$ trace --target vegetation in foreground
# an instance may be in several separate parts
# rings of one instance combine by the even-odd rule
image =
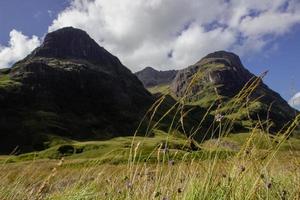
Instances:
[[[129,160],[124,160],[125,156],[120,153],[124,146],[133,138],[116,138],[111,141],[75,144],[91,148],[80,154],[67,154],[63,157],[54,159],[46,158],[46,152],[40,152],[36,154],[37,157],[45,154],[43,159],[25,161],[25,158],[35,159],[30,154],[18,156],[7,156],[1,158],[0,191],[0,199],[142,199],[240,199],[300,199],[300,140],[296,138],[284,139],[277,137],[272,138],[263,133],[256,132],[244,134],[231,135],[222,139],[214,139],[204,142],[198,151],[180,150],[179,146],[184,146],[184,138],[169,137],[169,146],[163,146],[168,135],[163,133],[157,133],[157,137],[149,138],[135,138],[132,147],[127,149]],[[104,143],[112,145],[105,147]],[[93,149],[88,145],[93,145]]]
[[[54,143],[49,149],[39,152],[1,158],[0,191],[0,199],[131,199],[161,199],[165,200],[178,199],[190,200],[209,199],[300,199],[300,141],[295,131],[299,124],[300,116],[296,116],[295,120],[277,133],[269,134],[269,128],[268,123],[258,121],[256,125],[250,127],[248,133],[229,134],[234,126],[234,117],[226,120],[226,117],[245,109],[244,101],[259,82],[253,81],[254,86],[248,87],[227,104],[225,117],[215,114],[216,118],[209,131],[213,132],[210,140],[198,142],[193,139],[193,132],[186,133],[183,127],[181,134],[176,128],[178,124],[183,126],[186,113],[182,113],[185,98],[180,99],[177,107],[173,107],[180,116],[178,120],[176,116],[170,122],[170,129],[164,132],[157,129],[157,123],[153,125],[150,119],[148,131],[152,137],[121,137],[106,141],[88,142],[65,141]],[[154,117],[155,112],[164,98],[164,95],[152,108]]]

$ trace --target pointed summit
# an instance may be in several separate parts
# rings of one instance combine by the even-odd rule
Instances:
[[[206,84],[207,83],[220,86],[217,89],[219,94],[225,96],[232,97],[238,93],[243,87],[254,75],[249,72],[243,65],[239,57],[235,54],[230,52],[222,51],[216,51],[218,52],[211,53],[201,59],[201,60],[185,69],[181,70],[177,75],[172,85],[173,90],[176,95],[180,96],[184,94],[189,81],[186,80],[190,79],[195,73],[199,72],[203,73]],[[197,92],[202,89],[202,81],[199,86],[201,85],[201,87],[193,91]]]
[[[222,50],[223,51],[218,51],[211,53],[210,53],[201,59],[201,60],[211,58],[218,58],[232,60],[237,60],[241,61],[240,60],[239,56],[232,52],[230,52]]]
[[[110,66],[116,66],[121,64],[118,58],[114,56],[96,43],[96,41],[94,40],[83,30],[71,27],[66,27],[47,34],[42,45],[33,51],[29,57],[32,58],[36,57],[53,58],[66,59],[81,60],[85,60],[98,65],[106,66],[107,69]]]
[[[76,28],[67,27],[48,34],[43,44],[24,59],[14,64],[12,68],[0,71],[0,152],[11,152],[17,145],[22,152],[45,149],[44,143],[52,140],[48,136],[53,134],[62,137],[77,139],[103,139],[118,136],[133,134],[140,121],[148,108],[152,104],[153,98],[134,74],[129,71],[117,58],[101,47],[85,32]],[[5,84],[2,80],[8,80]]]
[[[142,70],[135,73],[135,74],[144,85],[146,88],[153,87],[158,85],[169,84],[175,78],[177,71],[178,70],[159,71],[153,68],[148,66]]]
[[[236,67],[240,68],[242,67],[242,63],[238,55],[235,54],[231,52],[223,51],[217,51],[213,53],[211,53],[207,55],[198,62],[198,63],[203,65],[208,63],[211,62],[218,62],[223,63],[227,65],[232,67]]]
[[[224,105],[227,102],[240,92],[249,81],[258,78],[246,69],[237,55],[233,53],[224,51],[217,51],[219,52],[210,53],[195,64],[179,71],[171,85],[171,89],[177,97],[185,97],[192,103],[196,102],[203,107],[209,107],[214,104]],[[249,116],[251,116],[251,124],[254,120],[253,126],[259,120],[270,120],[275,124],[271,127],[277,129],[282,128],[285,124],[293,119],[295,115],[295,110],[289,106],[287,102],[277,93],[272,90],[262,82],[260,82],[253,92],[248,96],[249,106],[242,111],[235,113],[239,118],[239,120],[249,120]],[[200,77],[197,79],[192,79],[195,77]],[[193,76],[197,74],[199,76]]]

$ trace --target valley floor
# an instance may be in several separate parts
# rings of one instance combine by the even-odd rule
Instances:
[[[61,146],[55,146],[42,152],[17,156],[0,156],[0,199],[51,199],[56,200],[91,199],[114,199],[118,200],[125,199],[131,200],[140,199],[187,200],[210,199],[300,199],[300,162],[299,139],[291,138],[280,145],[263,135],[237,134],[218,140],[211,140],[204,143],[198,151],[193,152],[184,148],[179,149],[179,146],[184,146],[184,139],[173,136],[169,137],[163,133],[158,133],[152,138],[133,138],[116,138],[109,141],[75,143],[70,144],[78,149],[82,147],[80,152],[54,158],[55,152]],[[161,144],[168,141],[168,148],[163,148]]]

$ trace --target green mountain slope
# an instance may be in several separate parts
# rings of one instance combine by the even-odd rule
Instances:
[[[1,143],[0,152],[9,153],[16,148],[22,152],[44,149],[47,142],[52,138],[48,135],[56,135],[66,138],[84,140],[105,139],[117,136],[132,135],[139,124],[140,120],[154,101],[152,95],[145,89],[140,81],[114,56],[101,47],[82,30],[67,27],[48,34],[45,38],[44,43],[24,59],[14,64],[12,68],[0,70],[0,133]]]

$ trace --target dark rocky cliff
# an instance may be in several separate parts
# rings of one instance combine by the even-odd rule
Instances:
[[[11,68],[0,71],[0,106],[1,110],[0,117],[0,152],[10,153],[17,146],[21,152],[43,149],[50,138],[54,135],[76,139],[103,139],[118,136],[133,134],[145,112],[152,103],[154,99],[134,74],[129,71],[117,58],[101,47],[83,31],[71,27],[67,27],[48,34],[45,38],[44,43],[24,59],[18,62]]]
[[[185,69],[179,71],[171,85],[172,92],[179,98],[185,97],[189,101],[205,107],[209,107],[213,104],[218,104],[222,107],[224,116],[228,110],[226,107],[226,102],[228,102],[240,92],[246,84],[254,80],[258,80],[256,76],[251,73],[243,66],[239,57],[232,53],[223,51],[219,51],[207,55],[194,65],[192,65]],[[272,90],[260,80],[258,85],[248,98],[244,99],[244,102],[249,101],[249,103],[246,108],[241,109],[235,113],[229,113],[237,120],[249,124],[249,121],[253,122],[253,126],[259,119],[263,122],[269,120],[273,123],[272,127],[276,130],[278,130],[294,118],[296,111],[277,93]]]

